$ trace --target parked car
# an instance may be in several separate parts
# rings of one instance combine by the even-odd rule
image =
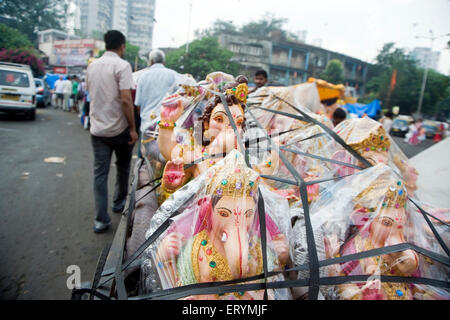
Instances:
[[[429,120],[424,120],[422,126],[425,130],[425,132],[426,138],[431,139],[433,138],[436,133],[438,129],[438,124],[437,126],[436,122]]]
[[[409,130],[408,125],[409,127],[409,123],[407,120],[403,119],[396,118],[393,122],[391,127],[390,134],[394,136],[399,136],[404,137]]]
[[[51,106],[51,102],[52,96],[51,90],[47,82],[42,79],[39,79],[35,78],[36,94],[37,107],[47,107]]]
[[[0,112],[13,113],[23,113],[28,116],[30,120],[35,120],[36,104],[36,92],[34,78],[30,67],[26,65],[4,62],[0,62]]]

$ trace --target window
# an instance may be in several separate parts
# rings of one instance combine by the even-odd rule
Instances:
[[[25,73],[12,71],[4,70],[0,70],[0,85],[12,86],[21,87],[29,87],[30,85],[28,75]]]

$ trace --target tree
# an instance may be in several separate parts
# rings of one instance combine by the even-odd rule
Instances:
[[[32,47],[28,49],[0,49],[0,61],[3,61],[29,65],[31,68],[35,77],[44,76],[45,72],[42,60],[39,59],[35,53],[35,51]]]
[[[213,37],[205,37],[198,40],[194,40],[189,46],[189,52],[186,54],[186,44],[175,50],[167,53],[166,58],[166,63],[167,67],[171,68],[181,73],[188,73],[198,80],[204,79],[209,72],[220,71],[234,75],[236,75],[239,69],[239,65],[231,60],[233,53],[220,47],[217,38]]]
[[[64,26],[67,20],[69,0],[62,0],[58,1],[48,0],[4,0],[0,2],[0,15],[9,18],[7,23],[9,26],[17,29],[24,33],[34,44],[37,39],[37,31],[53,28],[60,30],[65,30]]]
[[[279,37],[279,40],[284,40],[297,39],[296,35],[287,31],[283,29],[284,25],[289,21],[285,18],[277,18],[271,13],[267,13],[259,21],[255,22],[251,22],[241,27],[240,31],[245,34],[249,34],[255,37],[264,38],[268,38],[276,33]]]
[[[232,35],[240,33],[236,27],[232,22],[233,21],[228,21],[220,19],[216,19],[218,20],[214,21],[211,27],[207,29],[203,30],[196,30],[195,33],[195,37],[197,38],[210,37],[215,37],[223,33]]]
[[[292,39],[297,40],[297,35],[287,31],[283,28],[288,20],[284,18],[277,18],[271,13],[267,13],[258,21],[251,21],[239,28],[231,21],[227,20],[218,19],[213,23],[211,27],[205,30],[201,31],[196,30],[195,34],[197,38],[208,37],[215,37],[221,34],[238,35],[250,35],[257,38],[266,39],[276,35],[279,37],[279,40],[288,40]]]
[[[418,103],[422,82],[424,70],[418,67],[416,62],[405,53],[404,49],[396,48],[394,43],[386,43],[382,48],[376,58],[376,63],[369,67],[368,79],[366,87],[368,94],[377,96],[380,100],[384,102],[384,108],[387,104],[388,96],[390,91],[390,97],[389,106],[399,105],[401,114],[410,114],[417,111]],[[445,76],[433,71],[429,71],[428,80],[424,94],[422,112],[430,115],[438,113],[441,107],[438,102],[445,98],[446,90],[449,84],[449,77]],[[396,81],[393,89],[391,86],[392,74],[396,70]]]
[[[133,69],[137,68],[137,66],[135,66],[136,62],[137,62],[138,66],[145,65],[146,61],[140,58],[139,54],[140,48],[140,47],[127,42],[126,45],[126,50],[124,59],[128,61],[134,67]],[[136,60],[137,57],[137,61]]]
[[[0,24],[0,35],[1,33],[0,42],[0,48],[12,49],[25,48],[29,48],[33,46],[27,36],[22,33],[18,30],[7,26],[8,25]]]
[[[322,79],[328,82],[335,84],[340,84],[344,81],[343,72],[343,66],[340,60],[336,59],[331,59],[328,63],[326,68],[320,76]]]

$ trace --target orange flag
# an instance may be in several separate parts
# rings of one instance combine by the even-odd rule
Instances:
[[[396,84],[397,71],[395,68],[392,74],[390,86],[390,89],[393,90]]]

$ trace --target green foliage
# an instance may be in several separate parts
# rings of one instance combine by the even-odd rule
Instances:
[[[28,48],[33,46],[27,36],[22,33],[18,30],[7,26],[8,25],[0,24],[0,48],[13,49],[24,48]]]
[[[337,59],[333,59],[328,62],[326,69],[321,73],[320,78],[324,80],[333,84],[341,84],[344,80],[344,75],[343,66],[341,61]]]
[[[281,40],[297,39],[296,35],[284,29],[284,26],[288,20],[284,18],[277,18],[271,13],[267,13],[258,21],[251,21],[239,28],[231,21],[219,19],[216,20],[210,28],[202,31],[196,31],[196,37],[215,37],[222,33],[231,35],[235,35],[242,34],[240,35],[250,34],[254,37],[263,39],[270,38],[271,35],[277,34]]]
[[[395,43],[387,43],[382,48],[376,58],[376,64],[369,66],[368,79],[366,89],[371,98],[375,96],[383,102],[383,107],[387,108],[387,102],[393,71],[397,70],[396,84],[391,93],[389,104],[389,108],[395,105],[399,105],[401,114],[410,114],[417,111],[424,70],[417,67],[416,62],[409,57],[403,49],[395,48]],[[443,106],[438,103],[445,98],[446,91],[449,85],[449,77],[445,76],[430,69],[423,100],[422,111],[425,114],[432,115],[438,113]]]
[[[204,79],[209,72],[220,71],[236,76],[239,69],[239,65],[231,60],[233,53],[220,47],[217,38],[213,37],[204,37],[189,44],[189,51],[187,54],[185,45],[177,49],[166,54],[166,66],[183,74],[188,73],[198,80]]]
[[[36,52],[33,48],[23,49],[0,49],[0,61],[16,63],[29,65],[31,68],[35,77],[44,76],[45,72],[42,60],[37,57]]]
[[[146,61],[140,58],[139,55],[139,50],[140,50],[139,46],[134,45],[128,42],[126,44],[126,50],[124,59],[128,61],[133,67],[133,71],[135,66],[136,60],[136,56],[137,58],[137,62],[139,66],[147,64],[146,63]]]
[[[10,0],[8,1],[0,1],[0,15],[9,18],[7,24],[11,27],[18,29],[23,33],[34,43],[36,43],[37,37],[37,31],[44,30],[52,28],[60,30],[64,30],[64,26],[68,16],[67,12],[69,1],[65,0],[56,1],[50,0]]]

